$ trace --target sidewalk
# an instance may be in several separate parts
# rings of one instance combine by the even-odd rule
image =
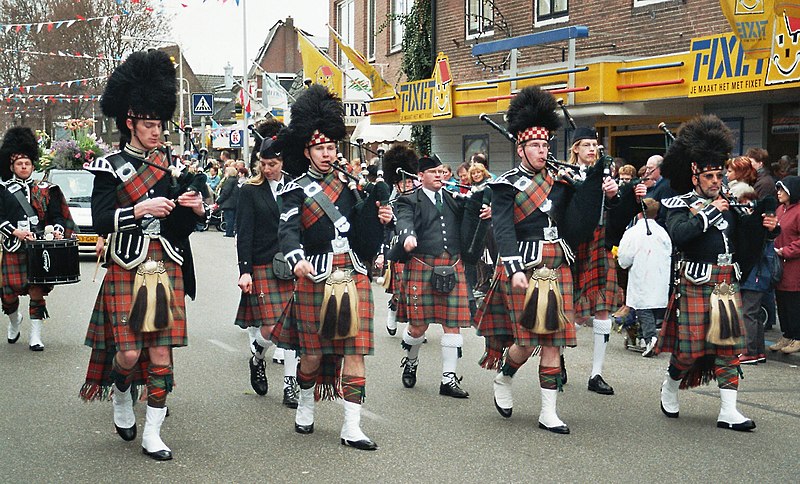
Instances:
[[[777,361],[796,365],[800,365],[800,352],[789,354],[785,354],[780,351],[770,351],[769,346],[775,343],[781,337],[781,333],[778,324],[770,330],[765,331],[765,345],[767,348],[766,356],[768,362],[773,361]]]

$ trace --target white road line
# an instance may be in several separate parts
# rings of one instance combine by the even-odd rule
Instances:
[[[237,352],[238,350],[231,346],[220,341],[213,339],[208,339],[208,341],[212,344],[217,346],[229,352]]]

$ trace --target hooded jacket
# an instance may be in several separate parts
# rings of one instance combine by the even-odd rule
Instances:
[[[775,248],[782,249],[783,265],[783,276],[776,289],[782,291],[800,291],[800,176],[788,176],[778,182],[778,186],[789,193],[789,203],[780,205],[776,211],[781,230],[775,241]]]

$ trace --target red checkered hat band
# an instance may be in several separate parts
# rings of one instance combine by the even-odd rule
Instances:
[[[719,164],[719,165],[711,163],[712,164],[707,164],[700,166],[695,162],[691,162],[692,173],[696,175],[704,173],[710,171],[724,170],[724,164]]]
[[[145,120],[161,120],[155,114],[151,115],[146,114],[136,113],[134,111],[129,109],[127,113],[127,117],[132,119]]]
[[[325,143],[331,143],[335,141],[319,131],[320,130],[315,130],[306,146],[309,147]]]
[[[542,127],[537,127],[533,126],[526,129],[517,133],[517,142],[520,144],[530,140],[549,140],[549,132],[546,128]]]
[[[10,155],[10,162],[13,164],[16,160],[21,159],[30,159],[30,156],[24,153],[15,153]]]

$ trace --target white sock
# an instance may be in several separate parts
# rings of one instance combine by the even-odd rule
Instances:
[[[424,334],[417,338],[413,337],[407,330],[403,333],[403,342],[412,348],[406,350],[407,356],[409,360],[414,361],[418,359],[420,349],[425,339],[425,335]]]
[[[463,345],[463,337],[461,334],[447,333],[441,337],[442,355],[442,374],[443,372],[442,382],[447,383],[450,379],[444,377],[444,374],[451,373],[456,373],[457,365],[459,357],[460,349]]]
[[[255,341],[261,348],[261,350],[256,352],[254,356],[257,359],[262,360],[265,358],[265,354],[268,348],[272,346],[272,342],[262,337],[260,330],[255,334]]]
[[[297,366],[297,359],[295,350],[284,350],[284,376],[296,378]]]
[[[590,379],[596,375],[601,375],[605,358],[607,343],[606,339],[610,333],[612,319],[601,320],[595,318],[593,324],[594,336],[593,363]]]

